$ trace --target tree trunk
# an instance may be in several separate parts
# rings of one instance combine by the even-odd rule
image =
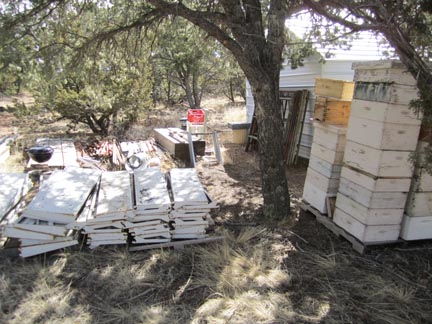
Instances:
[[[184,77],[182,80],[182,81],[185,91],[190,108],[196,108],[192,89],[190,82],[190,78],[188,77]]]
[[[201,100],[201,95],[198,83],[198,77],[199,79],[198,72],[194,72],[192,76],[193,80],[192,79],[193,93],[195,108],[200,108]]]
[[[264,201],[264,213],[267,217],[280,218],[290,215],[290,205],[287,181],[285,171],[282,148],[283,128],[281,116],[277,86],[278,87],[278,80],[273,80],[273,82],[262,82],[257,84],[251,83],[252,91],[255,96],[255,114],[258,125],[258,140],[262,185],[262,190]],[[269,80],[269,76],[263,76],[260,80]]]

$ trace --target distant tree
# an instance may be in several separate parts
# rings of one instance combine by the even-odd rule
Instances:
[[[213,39],[206,39],[206,35],[198,28],[190,24],[185,20],[177,16],[176,18],[166,21],[158,27],[158,35],[156,41],[157,45],[153,49],[153,59],[162,80],[166,88],[165,90],[168,100],[171,99],[172,90],[173,86],[181,88],[191,109],[200,107],[203,94],[209,91],[212,85],[217,84],[217,77],[220,71],[221,61],[216,55],[216,44]]]
[[[96,57],[89,59],[84,58],[74,72],[69,69],[57,72],[57,78],[49,80],[42,78],[39,86],[35,85],[33,89],[37,91],[36,104],[76,124],[80,123],[88,125],[94,133],[105,136],[137,120],[139,112],[152,106],[151,95],[152,86],[151,81],[151,70],[147,62],[133,61],[129,59],[124,59],[111,55],[99,53]]]
[[[221,71],[219,78],[220,81],[218,90],[232,102],[234,103],[236,99],[239,95],[243,100],[246,100],[245,77],[244,73],[241,69],[237,62],[234,58],[230,53],[223,49],[219,53],[221,64],[222,62]]]
[[[102,23],[115,23],[113,12],[107,7],[84,2],[50,3],[41,1],[40,5],[50,13],[44,16],[43,21],[38,23],[39,16],[34,17],[22,25],[17,25],[10,34],[8,47],[19,45],[30,38],[32,42],[32,55],[27,57],[27,64],[31,67],[26,73],[31,76],[27,86],[36,99],[36,107],[51,111],[57,116],[71,121],[72,125],[80,123],[86,124],[95,134],[106,135],[123,125],[136,120],[139,112],[151,106],[152,76],[151,66],[146,58],[150,56],[149,48],[142,41],[142,36],[138,32],[129,39],[119,35],[110,42],[87,51],[83,49],[92,32]],[[22,8],[17,8],[12,5],[9,10],[18,12],[17,17]]]

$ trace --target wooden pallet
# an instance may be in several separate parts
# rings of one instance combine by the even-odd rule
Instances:
[[[304,211],[309,212],[316,217],[317,221],[323,225],[332,232],[339,237],[343,237],[345,239],[351,244],[353,249],[360,254],[364,254],[368,247],[373,246],[385,245],[399,243],[403,242],[403,240],[390,241],[365,243],[360,241],[356,238],[340,227],[333,222],[332,219],[322,214],[317,210],[306,202],[304,201],[299,203],[299,207]]]

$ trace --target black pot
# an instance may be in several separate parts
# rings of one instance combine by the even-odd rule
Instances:
[[[27,151],[28,155],[35,161],[39,163],[42,163],[47,161],[52,157],[54,150],[52,147],[48,146],[36,146],[29,148]]]

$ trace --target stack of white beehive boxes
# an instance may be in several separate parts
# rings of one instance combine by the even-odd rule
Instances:
[[[303,194],[303,200],[319,211],[320,213],[327,214],[330,206],[329,202],[336,196],[339,185],[340,174],[342,165],[346,139],[346,126],[349,116],[354,87],[354,83],[339,80],[323,79],[317,79],[315,89],[316,100],[314,118],[314,134],[309,165],[307,172]]]
[[[413,173],[410,156],[416,148],[421,120],[414,111],[409,108],[410,101],[417,98],[416,82],[401,64],[394,61],[381,61],[354,64],[356,86],[348,125],[347,138],[340,184],[337,196],[334,222],[364,243],[371,243],[396,241],[399,237],[404,210]]]
[[[432,239],[432,176],[425,170],[426,162],[423,155],[424,151],[430,144],[426,141],[419,141],[417,148],[418,156],[419,158],[417,162],[412,183],[405,210],[405,213],[402,224],[401,237],[406,240]]]

